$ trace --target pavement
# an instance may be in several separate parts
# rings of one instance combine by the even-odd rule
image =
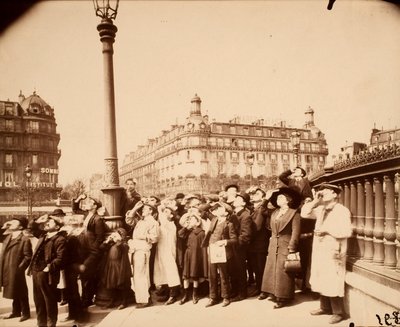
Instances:
[[[223,308],[220,303],[212,307],[206,308],[207,298],[202,298],[196,305],[190,301],[181,306],[178,302],[167,306],[157,301],[157,297],[153,294],[153,305],[149,307],[138,309],[133,305],[122,310],[110,309],[105,309],[95,306],[88,307],[88,320],[82,323],[72,322],[59,322],[56,326],[65,327],[130,327],[134,326],[171,327],[179,326],[202,327],[209,326],[228,327],[258,327],[262,326],[275,327],[288,326],[303,327],[317,327],[332,326],[328,322],[329,316],[311,316],[308,312],[319,307],[319,301],[315,295],[308,293],[304,294],[297,292],[293,303],[289,306],[278,309],[273,308],[274,303],[267,300],[261,301],[254,297],[238,302],[234,302]],[[0,299],[0,327],[31,327],[36,326],[36,317],[32,293],[31,277],[27,277],[31,308],[31,319],[21,323],[18,318],[5,320],[1,319],[11,312],[11,300]],[[59,321],[66,317],[68,310],[67,306],[59,306]],[[345,327],[352,326],[349,318],[333,326]]]

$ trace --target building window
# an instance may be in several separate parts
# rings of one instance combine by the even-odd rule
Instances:
[[[306,152],[310,152],[311,151],[311,147],[309,143],[306,143],[305,146],[305,150]]]
[[[222,125],[216,125],[216,129],[217,133],[222,133]]]
[[[257,128],[256,131],[256,136],[260,137],[261,135],[262,137],[262,130]]]
[[[250,140],[246,140],[248,139],[244,140],[244,147],[247,149],[251,148],[250,147]]]
[[[238,145],[238,140],[236,139],[232,139],[232,146],[237,147]]]
[[[238,146],[241,148],[243,148],[243,139],[239,139],[238,142]]]
[[[230,126],[230,134],[236,134],[236,127],[234,126]]]
[[[5,182],[14,182],[14,173],[11,171],[5,171],[4,174],[4,178]]]
[[[282,142],[278,141],[276,143],[276,150],[281,150],[281,143]]]
[[[207,151],[201,151],[201,159],[203,160],[207,160]]]
[[[277,159],[277,155],[275,154],[270,154],[270,159],[271,163],[276,163]]]
[[[217,153],[217,157],[218,161],[225,160],[225,152],[221,151],[218,151]]]
[[[186,154],[187,161],[188,160],[192,159],[191,158],[191,154],[189,150],[188,150]]]
[[[323,156],[319,156],[319,162],[323,164],[325,161],[324,157]]]
[[[32,163],[33,165],[37,165],[38,163],[38,155],[37,154],[33,154],[32,157]]]
[[[254,150],[255,148],[256,150],[257,146],[256,140],[251,140],[251,146]]]
[[[209,139],[209,142],[211,146],[215,146],[216,144],[216,139],[212,137],[212,138]]]
[[[264,154],[262,153],[257,153],[257,160],[260,161],[264,161],[265,159]]]
[[[226,147],[230,147],[231,145],[230,139],[229,138],[225,138],[224,141],[224,146]]]
[[[249,135],[249,128],[247,127],[243,127],[243,134],[245,135]]]
[[[286,142],[282,142],[281,146],[282,144],[282,149],[283,151],[287,151],[288,149],[288,143]]]
[[[11,147],[13,144],[13,138],[10,136],[6,136],[5,140],[6,142],[6,146]]]
[[[5,163],[7,167],[11,167],[13,163],[13,155],[11,154],[6,154],[5,157]]]
[[[218,138],[217,141],[217,146],[219,147],[223,147],[223,139],[222,138]]]
[[[271,150],[275,150],[275,142],[270,142],[270,148]]]
[[[305,156],[306,162],[307,164],[311,164],[312,162],[312,156],[308,155]]]
[[[39,131],[39,122],[35,121],[30,121],[29,124],[29,132],[36,133],[40,132]]]
[[[239,159],[239,153],[237,152],[231,152],[231,160],[235,162],[237,162]]]
[[[39,142],[38,138],[33,138],[32,141],[32,148],[39,148]]]
[[[9,131],[14,131],[14,121],[12,120],[6,120],[6,130]]]

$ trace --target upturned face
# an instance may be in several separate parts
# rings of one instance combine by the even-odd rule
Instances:
[[[12,220],[7,223],[8,229],[10,231],[16,231],[22,229],[22,227],[20,221],[14,219]]]
[[[290,200],[286,195],[282,194],[280,194],[279,196],[278,194],[277,200],[276,202],[279,207],[283,207],[287,206]]]
[[[333,190],[326,188],[321,191],[322,193],[322,201],[325,202],[330,202],[337,198],[337,194]]]
[[[126,185],[126,189],[129,191],[134,191],[135,189],[136,184],[131,180],[128,180],[125,185]]]
[[[47,232],[53,232],[59,230],[59,225],[57,225],[57,224],[53,219],[49,219],[45,224],[44,226],[44,230]]]
[[[257,202],[262,201],[263,197],[264,199],[264,194],[261,190],[257,190],[256,192],[251,195],[251,201],[253,202]]]
[[[246,206],[245,205],[245,202],[243,198],[240,196],[236,196],[234,200],[233,205],[235,208],[242,207]]]

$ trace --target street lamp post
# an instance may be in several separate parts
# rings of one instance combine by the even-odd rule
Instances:
[[[32,216],[32,205],[31,192],[31,188],[32,170],[30,167],[29,163],[27,166],[26,164],[25,171],[26,184],[27,202],[27,216],[29,220]]]
[[[253,172],[252,170],[255,158],[254,154],[250,153],[246,155],[246,157],[248,165],[249,165],[250,171],[250,187],[253,183]]]
[[[118,8],[119,0],[93,0],[96,16],[101,17],[101,23],[97,26],[102,44],[104,75],[104,95],[105,109],[104,113],[105,135],[105,174],[104,178],[105,186],[102,190],[104,197],[104,205],[109,219],[116,222],[121,219],[120,212],[120,203],[121,193],[123,188],[119,186],[118,160],[117,153],[116,125],[115,110],[114,82],[113,63],[113,44],[115,40],[115,36],[118,29],[112,22],[116,17]]]
[[[300,143],[300,139],[301,133],[296,130],[292,132],[290,137],[294,155],[295,163],[295,167],[299,166],[299,155]]]

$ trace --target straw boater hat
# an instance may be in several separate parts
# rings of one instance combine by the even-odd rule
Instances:
[[[301,195],[299,192],[292,188],[288,187],[281,187],[277,191],[273,193],[270,199],[270,203],[276,208],[278,208],[277,200],[278,196],[282,194],[291,198],[292,199],[289,203],[289,207],[292,209],[296,209],[300,206],[302,199]]]

